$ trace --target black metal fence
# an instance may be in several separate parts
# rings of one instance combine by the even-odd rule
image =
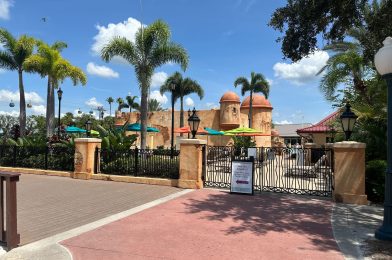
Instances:
[[[118,175],[138,176],[164,178],[179,179],[179,151],[172,151],[169,149],[146,149],[142,150],[137,148],[133,149],[126,149],[122,150],[116,149],[101,149],[97,148],[95,154],[95,172],[107,174]]]
[[[61,146],[18,146],[0,145],[0,166],[17,167],[44,169],[66,171],[74,171],[74,157],[75,149],[73,148]]]
[[[309,149],[295,148],[275,148],[261,147],[248,149],[231,147],[210,147],[207,148],[207,154],[205,158],[204,185],[208,187],[225,188],[230,188],[231,182],[231,163],[233,159],[239,160],[248,158],[248,156],[254,156],[255,161],[254,182],[256,191],[270,191],[288,193],[303,194],[321,196],[332,196],[333,184],[333,150],[324,148],[313,148]]]

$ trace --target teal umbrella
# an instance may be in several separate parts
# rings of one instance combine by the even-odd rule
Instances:
[[[73,126],[70,126],[68,127],[64,130],[68,133],[86,133],[86,130]]]
[[[223,132],[210,128],[206,127],[203,129],[207,131],[207,135],[224,135],[224,134]]]
[[[137,132],[141,131],[141,124],[139,123],[135,123],[133,124],[129,124],[126,129],[126,131],[133,131]],[[158,132],[160,131],[156,128],[152,127],[147,127],[147,132]]]

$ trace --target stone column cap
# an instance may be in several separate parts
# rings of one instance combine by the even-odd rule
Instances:
[[[207,144],[207,141],[206,140],[196,139],[181,139],[180,142],[180,144],[198,144],[202,145]]]
[[[366,144],[364,143],[357,142],[353,141],[344,141],[340,142],[334,143],[334,148],[366,148]]]
[[[76,138],[74,139],[75,143],[101,143],[102,141],[102,139],[96,138]]]

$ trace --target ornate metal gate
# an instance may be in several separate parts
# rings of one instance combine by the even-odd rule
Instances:
[[[309,149],[295,148],[273,148],[259,147],[250,149],[256,149],[249,153],[256,154],[254,175],[255,191],[269,191],[331,197],[333,188],[333,150],[324,148],[313,148]],[[233,147],[224,147],[208,146],[205,162],[206,167],[203,178],[205,187],[226,188],[230,188],[231,178],[231,163],[232,159],[244,159],[248,157],[248,153],[248,149],[237,149]]]

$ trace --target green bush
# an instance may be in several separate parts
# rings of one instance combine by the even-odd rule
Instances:
[[[384,202],[385,182],[385,176],[387,164],[386,160],[373,160],[367,162],[366,167],[366,193],[369,200],[375,203]]]

